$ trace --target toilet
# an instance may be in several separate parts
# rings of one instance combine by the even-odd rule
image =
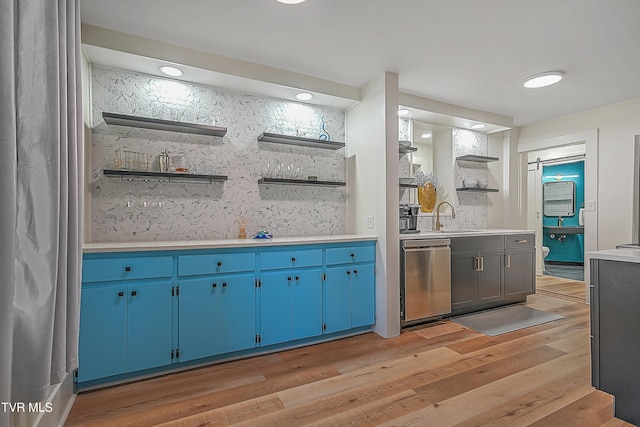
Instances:
[[[548,247],[544,246],[542,247],[543,263],[543,273],[546,273],[546,265],[544,261],[544,260],[549,254],[550,250]]]

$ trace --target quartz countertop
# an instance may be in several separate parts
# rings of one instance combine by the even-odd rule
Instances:
[[[400,234],[400,240],[413,239],[436,238],[468,237],[473,236],[502,235],[509,234],[535,234],[535,230],[507,229],[493,229],[471,230],[445,229],[439,231],[422,231],[419,233],[414,233]]]
[[[618,249],[600,250],[601,251],[588,252],[587,255],[589,258],[615,261],[619,261],[636,263],[640,263],[640,248],[616,248]]]
[[[201,240],[169,241],[124,242],[85,243],[83,246],[83,253],[116,252],[147,251],[201,249],[235,248],[244,247],[277,246],[296,244],[312,244],[365,241],[377,240],[377,236],[353,235],[348,235],[319,236],[297,237],[276,237],[269,239],[255,239],[251,238],[239,239]]]

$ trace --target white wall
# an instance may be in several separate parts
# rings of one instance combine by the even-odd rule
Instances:
[[[347,161],[349,192],[347,201],[348,221],[348,232],[358,234],[374,234],[378,236],[376,275],[376,319],[375,332],[384,337],[391,337],[400,334],[399,259],[399,228],[398,205],[399,195],[398,176],[398,136],[397,101],[398,85],[397,74],[386,73],[382,76],[364,87],[362,103],[347,112],[346,131],[348,140]],[[366,216],[372,216],[374,220],[374,229],[366,228]]]
[[[633,147],[634,135],[640,134],[640,98],[634,99],[581,112],[526,126],[521,129],[520,141],[530,141],[589,131],[594,129],[598,130],[597,175],[597,218],[598,222],[597,239],[597,249],[613,249],[618,244],[633,241],[632,226],[633,208],[632,204],[634,188],[633,184],[634,170]],[[587,180],[589,174],[587,169]]]

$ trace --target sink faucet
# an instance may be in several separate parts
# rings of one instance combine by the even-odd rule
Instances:
[[[559,227],[563,225],[563,219],[560,215],[558,218],[557,224]]]
[[[442,201],[444,202],[440,202],[436,210],[436,223],[435,227],[438,232],[441,229],[442,225],[439,218],[440,216],[440,208],[443,204],[447,204],[451,207],[452,213],[452,219],[455,219],[455,210],[453,206],[450,202],[446,201]]]

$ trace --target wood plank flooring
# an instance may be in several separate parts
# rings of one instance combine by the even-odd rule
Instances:
[[[80,394],[67,421],[66,426],[193,426],[226,425],[252,426],[445,426],[468,427],[485,425],[500,426],[595,426],[620,427],[632,425],[612,417],[612,397],[590,386],[589,306],[584,303],[584,283],[545,276],[538,278],[540,292],[529,297],[527,306],[564,315],[564,319],[494,337],[486,336],[450,321],[438,322],[405,330],[400,336],[388,340],[371,333],[322,344],[231,362]]]

